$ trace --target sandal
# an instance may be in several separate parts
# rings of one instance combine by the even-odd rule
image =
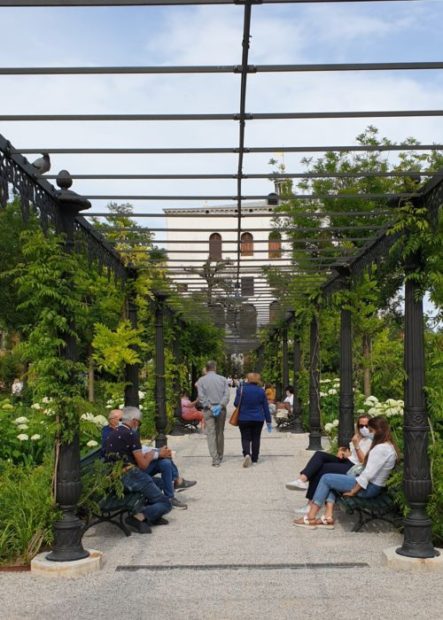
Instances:
[[[320,517],[320,519],[315,520],[315,524],[323,529],[335,529],[335,522],[333,518],[331,517],[327,517],[323,515],[323,516]]]
[[[294,526],[304,527],[311,530],[316,529],[317,525],[316,524],[317,519],[309,519],[306,514],[304,516],[300,518],[293,521]]]

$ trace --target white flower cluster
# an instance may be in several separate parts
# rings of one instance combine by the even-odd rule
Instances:
[[[98,442],[94,440],[89,440],[91,441],[88,441],[86,445],[88,446],[86,447],[96,447],[98,446]]]
[[[327,433],[331,433],[337,428],[339,424],[339,420],[337,419],[336,419],[331,422],[325,424],[324,429]]]
[[[20,425],[25,424],[28,422],[28,418],[24,416],[22,416],[17,418],[16,418],[14,422],[16,425]]]
[[[108,422],[106,418],[102,415],[100,415],[94,416],[94,414],[90,412],[86,412],[88,413],[82,414],[81,419],[92,423],[101,428],[107,425]]]
[[[364,405],[368,407],[367,413],[371,416],[382,415],[388,417],[397,416],[395,415],[403,416],[404,412],[404,401],[402,400],[388,399],[384,402],[380,401],[374,396],[370,396],[364,401]],[[361,411],[366,412],[362,410],[358,410],[358,414]]]
[[[321,379],[319,383],[324,384],[324,388],[328,391],[320,391],[319,395],[322,398],[329,396],[337,395],[339,389],[340,381],[337,377],[333,379]]]

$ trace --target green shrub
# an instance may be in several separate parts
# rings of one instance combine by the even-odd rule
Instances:
[[[53,539],[52,525],[58,517],[51,495],[53,463],[51,459],[47,459],[43,464],[36,467],[32,465],[17,466],[7,462],[3,462],[0,468],[0,564],[13,563],[17,564],[28,563],[41,548],[50,545]]]

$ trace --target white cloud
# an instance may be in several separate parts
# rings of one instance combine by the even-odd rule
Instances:
[[[232,7],[169,8],[156,13],[146,9],[136,14],[127,9],[74,13],[71,23],[66,12],[23,10],[23,20],[7,19],[0,60],[3,65],[148,64],[240,64],[243,8]],[[0,113],[159,113],[238,112],[240,76],[236,75],[205,74],[173,76],[138,76],[0,77],[1,90]],[[407,51],[409,61],[427,40],[419,38],[411,49],[410,38],[415,19],[420,38],[431,20],[425,12],[414,10],[408,2],[409,17],[405,8],[369,13],[347,7],[318,7],[302,10],[300,5],[282,8],[269,5],[253,8],[250,62],[256,64],[291,63],[330,61],[356,61],[362,42],[377,42],[377,59],[391,60],[395,51],[399,57]],[[248,80],[247,111],[309,111],[443,108],[443,85],[438,73],[353,73],[252,74]],[[17,147],[167,147],[238,146],[238,124],[229,121],[210,123],[4,123],[0,130]],[[422,118],[252,122],[246,124],[246,146],[284,146],[350,143],[370,122],[380,128],[382,134],[398,142],[411,134],[423,142],[443,142],[442,118]],[[60,156],[53,156],[53,172],[65,167],[75,173],[102,173],[236,172],[237,156]],[[76,181],[74,188],[81,193],[158,194],[236,194],[236,181],[200,181],[195,182],[173,181]],[[270,153],[245,157],[245,170],[251,172],[267,172]],[[265,180],[251,180],[244,184],[246,194],[267,194],[273,187]],[[299,156],[286,154],[285,160],[289,171],[299,170]],[[90,15],[83,31],[76,28],[85,14]],[[392,50],[392,37],[397,37],[398,49]],[[149,205],[156,211],[167,204]],[[149,206],[136,202],[137,209]],[[399,36],[405,31],[401,46]]]

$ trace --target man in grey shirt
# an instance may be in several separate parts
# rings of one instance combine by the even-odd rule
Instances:
[[[210,455],[212,458],[212,465],[218,467],[223,459],[224,447],[224,429],[226,417],[226,407],[229,401],[230,392],[227,379],[220,375],[216,374],[216,363],[213,361],[208,361],[206,365],[206,374],[199,378],[196,384],[198,391],[198,399],[202,407],[206,425],[208,446]]]

